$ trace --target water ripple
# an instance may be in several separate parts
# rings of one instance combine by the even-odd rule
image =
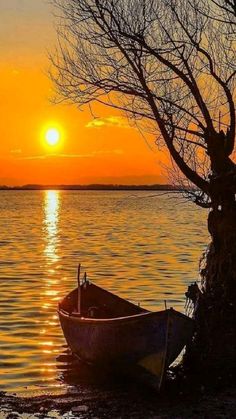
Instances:
[[[182,202],[181,197],[175,194],[174,205],[170,195],[157,194],[153,199],[148,192],[142,192],[132,195],[128,192],[89,192],[63,191],[13,192],[1,191],[0,209],[1,213],[0,226],[0,344],[0,389],[17,392],[21,392],[24,387],[35,388],[56,387],[60,384],[66,388],[69,376],[74,379],[75,374],[72,370],[73,363],[65,352],[65,344],[58,321],[56,311],[57,303],[76,283],[76,265],[81,262],[92,281],[136,303],[140,302],[144,307],[154,310],[163,309],[165,299],[169,305],[184,311],[184,293],[188,284],[197,278],[199,258],[207,242],[206,225],[206,213],[190,204]]]

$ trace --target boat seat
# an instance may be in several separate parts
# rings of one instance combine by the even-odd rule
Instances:
[[[87,317],[90,318],[95,318],[99,319],[106,318],[110,318],[114,317],[114,315],[109,309],[106,305],[102,305],[104,306],[92,306],[88,308],[87,313]]]
[[[88,308],[87,313],[87,317],[90,318],[99,318],[99,315],[98,317],[100,310],[99,308],[95,306],[92,306]]]

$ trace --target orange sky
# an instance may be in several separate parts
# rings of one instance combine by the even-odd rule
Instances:
[[[0,0],[1,25],[0,30],[0,51],[1,55],[0,72],[0,112],[1,116],[0,133],[0,184],[17,185],[28,183],[52,184],[97,183],[156,183],[166,181],[160,174],[162,170],[159,165],[160,155],[155,147],[151,152],[144,139],[136,129],[130,127],[117,111],[103,107],[96,111],[96,115],[99,119],[99,124],[95,123],[89,110],[79,111],[75,106],[63,105],[52,105],[49,100],[52,95],[52,85],[46,73],[49,66],[47,55],[47,49],[52,51],[55,44],[55,29],[53,25],[52,8],[47,0]],[[46,126],[59,126],[62,133],[62,140],[60,146],[50,149],[45,143],[42,133]]]

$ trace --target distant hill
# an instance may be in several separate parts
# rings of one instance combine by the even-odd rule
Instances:
[[[149,190],[160,191],[164,190],[171,191],[176,191],[181,189],[173,185],[165,184],[141,185],[130,185],[108,184],[99,184],[77,185],[48,185],[26,184],[28,185],[10,187],[8,186],[0,186],[0,190],[119,190],[123,191],[128,190]]]

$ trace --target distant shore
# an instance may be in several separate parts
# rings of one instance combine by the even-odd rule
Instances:
[[[121,191],[131,190],[146,191],[180,191],[182,188],[168,184],[163,184],[141,185],[133,185],[111,184],[98,184],[76,185],[47,185],[29,184],[26,185],[18,186],[10,186],[0,185],[0,190],[6,190],[11,191],[24,190],[88,190]]]

